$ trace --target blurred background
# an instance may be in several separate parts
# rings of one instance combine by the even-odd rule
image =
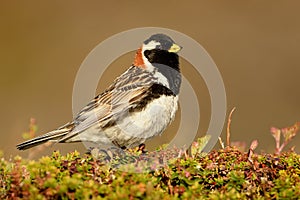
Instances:
[[[18,152],[14,145],[23,141],[22,133],[27,131],[30,118],[35,117],[39,128],[37,134],[41,134],[56,128],[72,119],[72,90],[77,71],[88,53],[102,41],[115,34],[132,28],[152,26],[172,29],[182,32],[199,42],[208,52],[218,67],[226,86],[228,114],[233,107],[237,107],[232,117],[231,134],[231,141],[245,141],[248,147],[253,139],[257,139],[259,143],[258,150],[273,153],[275,145],[269,130],[271,126],[282,127],[289,126],[300,120],[300,96],[299,89],[300,59],[299,52],[300,44],[299,1],[234,1],[230,0],[226,1],[143,1],[131,0],[133,1],[90,1],[86,3],[79,1],[54,1],[42,2],[38,1],[22,2],[11,1],[1,2],[0,11],[0,66],[1,112],[0,147],[6,158],[18,155],[27,156],[28,152]],[[206,133],[210,117],[210,99],[206,86],[201,77],[187,61],[181,59],[182,71],[185,77],[189,79],[198,95],[201,112],[201,120],[198,132],[199,136]],[[109,66],[99,83],[98,92],[100,92],[133,63],[134,51],[122,56]],[[58,144],[44,150],[37,156],[48,155],[54,150],[58,149],[64,153],[77,149],[83,153],[86,149],[80,144]],[[180,118],[179,113],[175,121],[165,134],[149,143],[150,148],[154,145],[166,143],[172,138],[172,133],[176,132]],[[288,147],[295,146],[297,152],[300,148],[300,133]],[[226,123],[221,136],[225,142]],[[214,148],[220,148],[219,143]]]

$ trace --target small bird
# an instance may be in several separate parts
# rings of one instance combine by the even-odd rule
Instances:
[[[84,142],[91,142],[100,145],[109,145],[118,147],[124,149],[135,147],[145,142],[146,140],[162,133],[173,120],[178,107],[178,95],[180,90],[181,78],[178,53],[182,47],[177,44],[168,36],[164,34],[155,34],[143,42],[142,46],[137,51],[133,63],[130,68],[117,78],[114,81],[106,90],[97,96],[83,108],[73,120],[59,128],[37,137],[26,141],[16,146],[18,150],[25,150],[49,141],[59,143]]]

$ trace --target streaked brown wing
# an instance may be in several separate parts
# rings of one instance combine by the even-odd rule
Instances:
[[[146,95],[147,91],[158,80],[149,71],[142,69],[138,67],[133,66],[115,80],[113,84],[110,86],[102,93],[96,97],[85,107],[81,111],[74,120],[75,126],[71,133],[64,137],[61,141],[63,141],[85,130],[95,124],[101,122],[104,127],[107,123],[111,123],[111,120],[117,120],[123,113],[128,112],[131,108],[135,107],[137,102]]]

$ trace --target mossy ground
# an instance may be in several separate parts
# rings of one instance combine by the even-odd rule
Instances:
[[[223,149],[211,151],[207,155],[201,152],[209,139],[209,135],[199,139],[191,145],[190,154],[180,149],[162,147],[157,151],[145,153],[142,149],[134,149],[123,152],[114,152],[108,151],[104,155],[97,151],[91,151],[91,155],[81,155],[75,151],[63,156],[58,152],[53,152],[52,156],[43,157],[37,161],[16,157],[12,160],[7,161],[0,155],[0,199],[299,199],[300,193],[300,155],[292,151],[283,152],[284,148],[296,135],[300,127],[299,121],[290,127],[279,129],[272,126],[271,133],[275,140],[275,154],[258,154],[253,152],[258,144],[255,139],[251,144],[247,153],[244,146],[242,151],[230,146],[230,122],[232,111],[229,117],[227,133],[227,145],[226,149],[220,139]],[[23,135],[29,138],[34,137],[36,130],[35,120],[31,120],[28,132]],[[47,145],[28,152],[29,159],[34,156],[34,152],[43,150]],[[239,142],[235,144],[243,144]]]
[[[89,155],[81,155],[76,151],[63,156],[58,152],[54,152],[52,156],[42,158],[37,161],[28,160],[16,157],[11,161],[7,161],[3,157],[0,161],[0,199],[12,199],[16,198],[27,199],[141,199],[256,199],[298,199],[300,195],[300,156],[293,152],[283,153],[279,156],[270,154],[252,154],[250,160],[248,153],[241,152],[234,148],[227,147],[204,155],[198,154],[188,155],[184,153],[179,157],[170,160],[167,165],[137,173],[122,170],[110,162],[101,161]],[[130,167],[138,167],[139,161],[131,163]]]

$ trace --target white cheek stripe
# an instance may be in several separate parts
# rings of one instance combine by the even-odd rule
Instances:
[[[142,57],[147,70],[151,72],[153,72],[155,68],[154,67],[148,60],[144,55],[144,51],[154,49],[158,45],[160,45],[160,43],[155,41],[151,41],[147,44],[143,44],[142,49]],[[155,72],[154,77],[156,77],[157,78],[159,83],[169,88],[169,83],[166,77],[164,76],[159,72]]]
[[[155,41],[151,41],[147,44],[143,44],[143,48],[142,46],[143,51],[147,50],[151,50],[156,48],[156,46],[160,45],[160,43]]]
[[[154,78],[155,76],[157,78],[159,83],[170,89],[168,79],[163,75],[159,72],[157,72],[154,74]]]
[[[148,50],[155,49],[157,45],[160,45],[160,43],[153,41],[151,41],[147,44],[143,44],[142,49],[142,58],[146,67],[147,70],[153,72],[154,68],[152,65],[144,55],[144,51]]]
[[[151,72],[155,71],[154,70],[154,67],[152,65],[144,55],[144,50],[142,50],[142,57],[144,64],[145,65],[147,70]]]

